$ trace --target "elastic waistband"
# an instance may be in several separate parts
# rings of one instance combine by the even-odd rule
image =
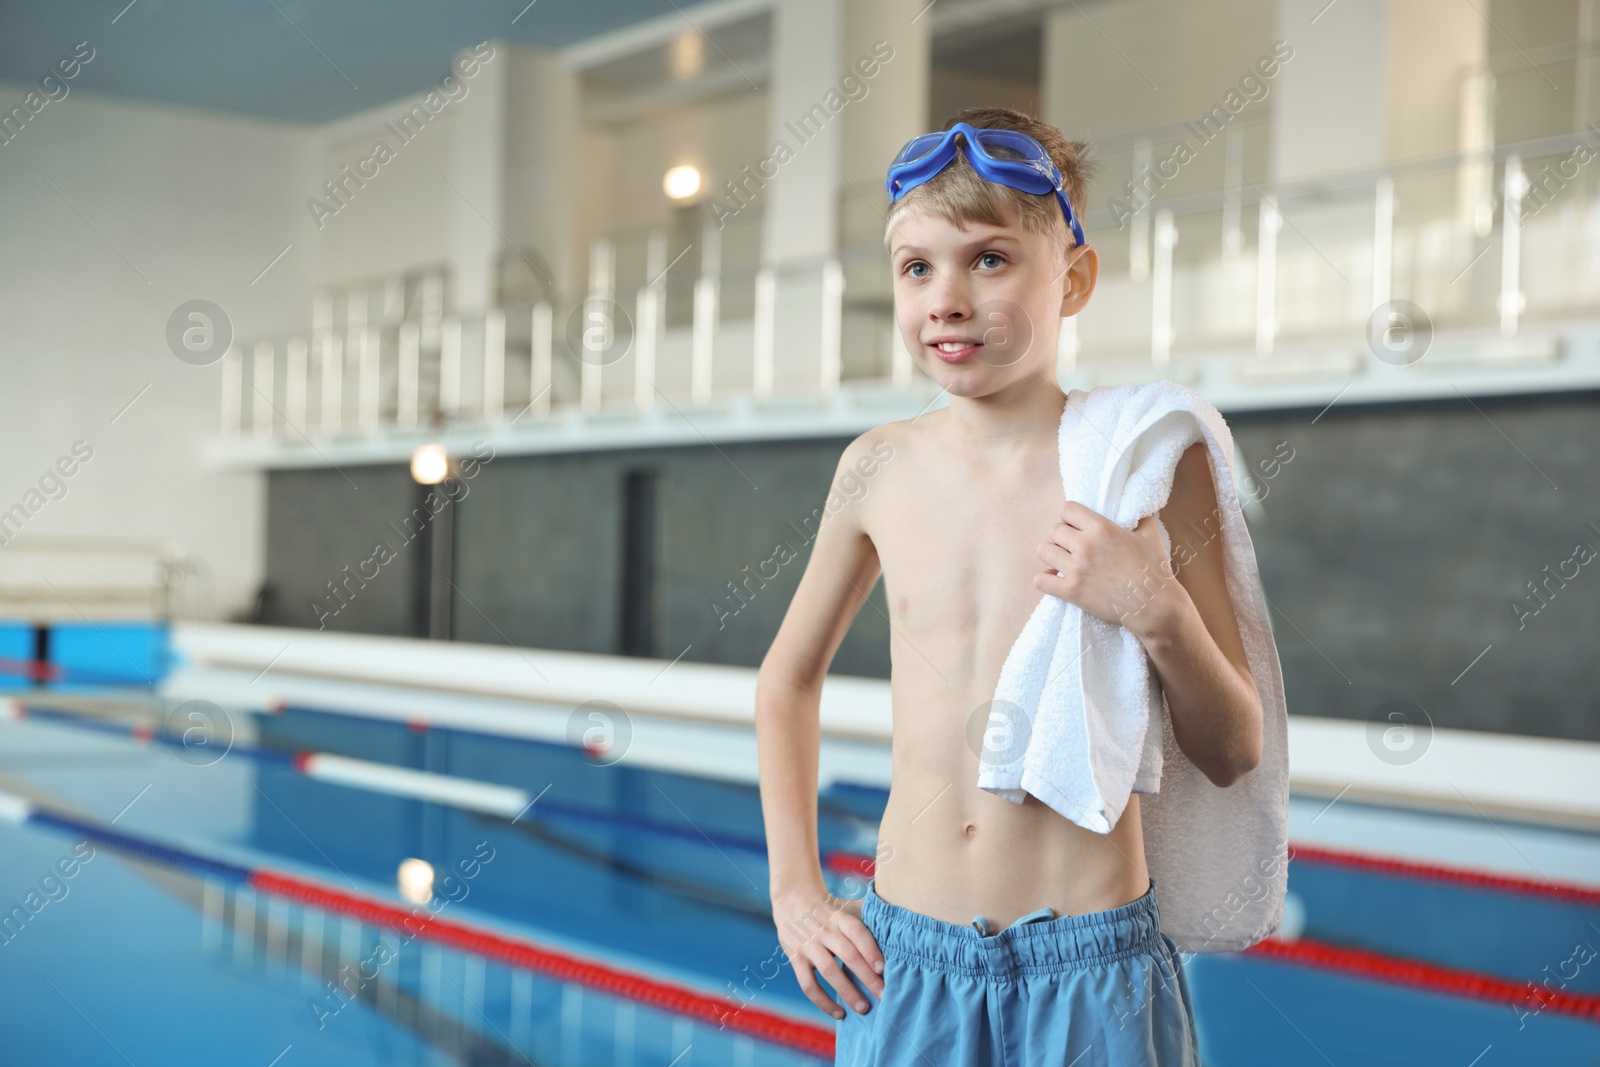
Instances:
[[[954,924],[885,901],[876,892],[875,879],[868,884],[861,915],[886,956],[904,955],[950,973],[984,975],[1046,974],[1081,968],[1159,949],[1162,944],[1155,882],[1151,880],[1144,895],[1122,906],[1102,911],[1014,925],[984,937],[975,926]]]

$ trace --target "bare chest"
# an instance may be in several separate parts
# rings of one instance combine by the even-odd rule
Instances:
[[[1034,577],[1046,568],[1038,553],[1061,512],[1064,498],[1055,456],[1043,453],[1033,462],[1003,471],[986,471],[926,461],[909,465],[879,499],[869,530],[877,550],[894,631],[890,640],[913,646],[919,657],[940,656],[955,669],[964,661],[981,674],[997,673],[1004,656],[1043,595],[1033,586]]]

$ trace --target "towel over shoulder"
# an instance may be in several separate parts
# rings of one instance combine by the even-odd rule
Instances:
[[[1282,673],[1253,549],[1233,474],[1234,447],[1230,430],[1218,410],[1192,389],[1169,380],[1069,393],[1059,428],[1060,467],[1065,499],[1078,501],[1129,530],[1166,505],[1180,456],[1195,442],[1205,442],[1218,505],[1217,521],[1197,534],[1222,539],[1227,587],[1263,711],[1263,746],[1260,764],[1229,788],[1216,787],[1177,746],[1158,679],[1141,642],[1125,627],[1107,622],[1056,596],[1044,595],[1008,654],[991,705],[989,735],[1009,739],[992,747],[986,734],[978,786],[1019,804],[1030,793],[1069,820],[1097,833],[1108,833],[1125,810],[1132,792],[1140,792],[1146,858],[1150,876],[1161,887],[1161,929],[1184,951],[1237,951],[1268,937],[1280,925],[1287,880],[1287,717]],[[1156,518],[1168,554],[1172,539]]]

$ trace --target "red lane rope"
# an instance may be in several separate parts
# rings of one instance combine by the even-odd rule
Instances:
[[[64,671],[59,665],[45,661],[4,657],[0,657],[0,672],[25,676],[35,680],[58,681],[64,679]]]
[[[1567,992],[1537,985],[1532,981],[1520,983],[1489,974],[1385,955],[1371,951],[1304,939],[1289,942],[1268,938],[1245,950],[1244,954],[1414,987],[1425,991],[1457,995],[1519,1007],[1533,1014],[1546,1008],[1600,1022],[1600,995]]]
[[[1355,851],[1298,845],[1292,845],[1290,851],[1291,861],[1307,860],[1311,862],[1462,885],[1474,888],[1561,900],[1574,903],[1600,905],[1600,889],[1568,883],[1535,880],[1523,877],[1395,858]]]
[[[422,908],[410,910],[378,900],[331,889],[271,871],[253,871],[249,878],[251,886],[333,912],[350,915],[373,925],[389,925],[404,937],[419,937],[571,982],[820,1056],[832,1057],[835,1047],[833,1028],[799,1022],[761,1009],[739,1005],[661,981],[444,919]]]
[[[873,856],[855,854],[844,852],[832,852],[823,856],[823,863],[828,870],[841,874],[854,875],[870,878],[874,873],[875,860]]]
[[[819,1055],[832,1056],[835,1047],[831,1028],[802,1023],[762,1010],[731,1006],[727,1001],[513,939],[367,898],[339,892],[268,871],[257,871],[249,879],[258,888],[405,932],[549,975]],[[1497,976],[1306,939],[1287,941],[1269,938],[1244,951],[1250,955],[1359,976],[1430,991],[1519,1006],[1535,1013],[1546,1008],[1600,1022],[1600,996],[1537,987],[1531,980],[1520,984]],[[1347,850],[1291,844],[1290,859],[1589,905],[1600,905],[1600,889],[1421,862]],[[873,856],[834,851],[822,858],[827,870],[870,877],[875,869]],[[301,752],[292,761],[303,774],[313,753]],[[31,662],[0,658],[0,666]]]

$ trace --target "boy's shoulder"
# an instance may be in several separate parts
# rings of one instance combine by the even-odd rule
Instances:
[[[891,461],[897,453],[904,453],[910,446],[916,434],[925,428],[917,423],[921,416],[917,416],[883,423],[863,432],[850,441],[842,451],[839,464],[841,474],[848,468],[860,471]]]
[[[829,498],[829,514],[840,512],[844,503],[861,501],[865,498],[877,496],[890,479],[894,478],[894,471],[904,467],[913,451],[908,442],[916,431],[911,425],[913,420],[905,419],[881,424],[859,434],[844,447],[838,460]],[[871,521],[863,511],[856,520],[865,529]]]

